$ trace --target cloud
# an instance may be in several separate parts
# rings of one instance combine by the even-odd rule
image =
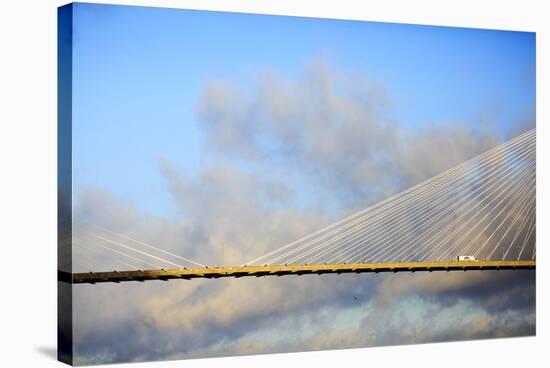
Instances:
[[[75,341],[77,355],[82,363],[136,361],[185,357],[198,357],[342,348],[503,336],[529,335],[534,332],[534,281],[531,277],[515,278],[521,271],[512,272],[456,273],[430,273],[377,275],[373,274],[229,279],[93,285],[83,285],[75,287]],[[187,221],[167,225],[162,222],[146,221],[147,216],[141,215],[132,228],[124,228],[130,233],[157,234],[159,243],[167,242],[175,234],[186,234],[186,230],[164,233],[161,229],[187,225]],[[423,319],[408,315],[411,310],[410,298],[416,299],[418,313],[424,313]],[[469,309],[478,310],[479,317],[455,321]],[[431,329],[428,319],[438,314],[438,329]],[[122,206],[107,195],[105,199],[114,209]],[[365,315],[356,315],[358,309],[364,311]],[[346,319],[356,322],[351,328]],[[121,212],[134,214],[131,208]],[[287,330],[294,330],[295,334],[287,335]],[[186,244],[186,239],[180,239],[180,244]],[[106,209],[109,205],[104,204],[98,207]],[[311,331],[310,324],[318,326]]]
[[[188,236],[183,238],[190,244],[201,245],[201,253],[196,256],[208,264],[213,261],[219,263],[221,246],[224,245],[227,264],[239,264],[247,261],[255,255],[260,254],[287,241],[291,241],[302,234],[310,232],[327,223],[326,217],[311,209],[299,211],[283,206],[274,206],[282,200],[288,202],[293,192],[284,182],[265,179],[252,174],[236,166],[211,166],[204,169],[199,177],[191,178],[180,172],[166,161],[160,167],[167,181],[169,190],[184,215],[185,227],[189,229]],[[188,239],[191,235],[198,240]]]
[[[415,127],[393,121],[389,94],[383,86],[354,73],[337,70],[326,62],[317,60],[308,65],[299,77],[291,80],[273,72],[261,74],[246,83],[237,83],[227,79],[211,81],[205,88],[197,103],[196,111],[199,125],[203,132],[205,147],[209,160],[217,163],[216,171],[223,172],[233,165],[245,165],[247,172],[263,187],[262,181],[272,181],[294,194],[286,199],[285,208],[295,208],[307,201],[307,205],[330,222],[418,183],[476,156],[501,142],[503,128],[487,117],[470,123],[448,121]],[[399,238],[404,238],[414,231],[420,232],[425,229],[420,226],[412,227],[418,213],[410,211],[405,219],[411,226],[398,228]],[[467,245],[469,240],[482,242],[494,232],[496,223],[488,226],[478,238],[467,232],[460,245]],[[469,198],[470,208],[481,201],[488,202],[486,195]],[[477,218],[486,218],[497,206],[491,206],[480,212]],[[452,206],[446,207],[458,216],[467,207],[462,207],[456,212]],[[513,191],[502,194],[494,190],[495,194],[512,197]],[[292,239],[287,238],[279,243],[284,244]],[[525,126],[523,120],[517,125]]]
[[[492,125],[480,122],[475,131],[459,122],[444,123],[420,129],[407,128],[392,120],[388,93],[383,85],[367,80],[362,76],[338,71],[324,61],[315,61],[308,66],[301,77],[294,80],[287,79],[272,72],[261,76],[252,81],[252,92],[228,80],[214,80],[207,85],[197,104],[197,116],[204,133],[206,146],[209,151],[225,158],[229,156],[252,162],[268,171],[270,167],[284,167],[286,174],[302,173],[321,190],[330,191],[333,201],[342,201],[347,209],[367,200],[373,201],[419,182],[477,155],[496,144],[499,137],[491,132]]]
[[[167,158],[158,164],[167,186],[181,217],[163,218],[152,216],[98,188],[79,188],[73,215],[78,226],[92,222],[208,265],[220,264],[222,245],[226,264],[239,264],[329,224],[344,213],[354,211],[472,157],[497,143],[499,135],[484,127],[472,129],[455,122],[415,129],[392,122],[390,99],[383,86],[356,75],[339,71],[325,63],[313,63],[294,81],[271,72],[263,74],[247,88],[225,79],[208,82],[197,103],[196,114],[205,141],[205,164],[195,176],[182,171]],[[332,275],[155,282],[75,286],[75,351],[80,364],[341,348],[531,334],[534,330],[534,278],[518,272]],[[109,259],[97,257],[98,264]]]
[[[458,271],[445,273],[445,277],[433,277],[433,273],[397,274],[385,278],[379,286],[377,301],[382,304],[390,303],[404,295],[411,295],[438,296],[438,298],[450,298],[458,295],[462,297],[467,295],[472,299],[482,299],[490,303],[486,293],[474,294],[480,290],[490,289],[501,297],[506,297],[507,293],[517,296],[523,294],[519,289],[524,288],[526,284],[534,285],[534,274],[529,271],[518,270],[510,272],[490,272],[482,271],[462,272]],[[502,304],[510,307],[510,299],[507,303]],[[533,289],[524,291],[532,293]]]

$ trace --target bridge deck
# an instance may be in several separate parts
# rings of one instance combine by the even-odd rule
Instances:
[[[443,271],[489,270],[512,269],[535,269],[537,261],[446,261],[444,262],[416,262],[382,263],[332,264],[251,266],[217,267],[170,269],[119,271],[78,273],[57,272],[59,281],[76,284],[87,283],[93,284],[97,283],[112,282],[159,280],[203,278],[238,277],[252,276],[256,277],[269,276],[298,275],[311,274],[339,273],[388,272]]]

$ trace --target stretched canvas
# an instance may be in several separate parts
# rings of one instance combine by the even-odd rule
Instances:
[[[72,365],[85,365],[367,347],[535,335],[536,206],[535,33],[525,32],[144,7],[74,3],[58,8],[58,174],[59,180],[58,359]]]

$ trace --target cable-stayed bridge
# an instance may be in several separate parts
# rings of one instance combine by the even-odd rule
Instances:
[[[67,272],[60,266],[59,277],[61,281],[76,283],[89,283],[227,277],[300,275],[309,274],[367,272],[396,272],[510,269],[534,269],[536,265],[536,130],[532,129],[434,177],[317,231],[238,266],[207,266],[156,246],[94,224],[71,239],[73,265],[89,272]],[[106,271],[105,265],[93,266],[100,258],[111,263]]]

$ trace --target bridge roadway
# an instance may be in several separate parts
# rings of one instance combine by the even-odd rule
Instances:
[[[536,261],[483,261],[455,261],[421,262],[377,263],[333,264],[287,265],[241,266],[230,266],[195,268],[118,271],[75,273],[58,271],[58,280],[74,284],[116,282],[158,280],[203,278],[240,277],[251,277],[316,274],[341,273],[387,272],[448,271],[523,269],[536,269]]]

